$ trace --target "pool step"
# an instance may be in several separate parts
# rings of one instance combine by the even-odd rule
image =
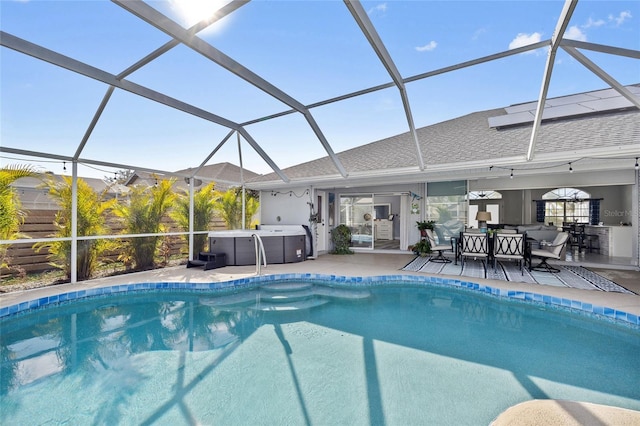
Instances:
[[[262,285],[259,287],[263,290],[267,292],[289,292],[307,290],[311,289],[315,286],[311,283],[299,283],[293,282],[295,283],[274,283]]]
[[[255,306],[250,307],[251,310],[266,312],[287,312],[303,310],[312,308],[323,305],[329,302],[328,298],[314,297],[301,300],[291,301],[283,303],[279,302],[275,303],[263,302]]]
[[[248,302],[255,302],[260,293],[256,290],[249,291],[242,291],[238,293],[231,294],[212,297],[201,297],[199,300],[202,305],[210,306],[215,307],[230,306],[244,304]]]
[[[314,287],[314,293],[317,295],[333,298],[356,300],[369,298],[371,296],[371,292],[366,289],[359,290],[355,290],[322,286],[319,285]]]
[[[308,290],[314,294],[319,295],[336,298],[349,299],[353,300],[367,298],[372,295],[368,289],[355,290],[353,289],[339,288],[321,285],[316,285],[309,283],[275,283],[261,286],[261,289],[265,290],[265,292],[275,293],[286,292],[290,294],[297,291]]]
[[[264,302],[277,303],[284,303],[292,301],[302,300],[311,298],[315,296],[316,294],[312,288],[299,290],[291,291],[279,291],[275,292],[271,291],[264,291],[260,293],[260,300]]]
[[[327,303],[330,299],[359,300],[372,296],[368,289],[357,290],[349,289],[293,282],[295,283],[275,283],[263,285],[258,289],[214,297],[200,297],[200,304],[232,311],[239,309],[243,306],[250,305],[249,309],[274,312],[285,311],[293,311],[312,308]]]

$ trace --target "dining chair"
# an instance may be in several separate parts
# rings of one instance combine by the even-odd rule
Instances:
[[[470,257],[484,259],[484,276],[487,276],[487,264],[489,260],[489,242],[487,233],[475,233],[463,232],[461,238],[461,245],[460,252],[462,267],[464,270],[465,258]]]
[[[525,262],[525,249],[526,235],[524,234],[499,233],[494,236],[493,249],[494,247],[493,260],[494,271],[497,269],[497,260],[514,260],[518,261],[522,276],[524,272],[523,265]]]

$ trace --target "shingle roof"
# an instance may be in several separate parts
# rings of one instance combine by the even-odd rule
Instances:
[[[51,179],[56,182],[62,182],[64,177],[49,172],[45,172],[41,176],[35,177],[28,177],[20,178],[11,185],[16,188],[45,190],[44,179]],[[106,190],[113,192],[113,186],[98,178],[86,177],[81,177],[95,192],[102,192]]]
[[[204,166],[198,171],[197,176],[217,182],[218,189],[227,188],[231,186],[235,186],[241,183],[241,168],[231,163],[226,162],[224,163],[218,163]],[[260,175],[250,170],[243,169],[242,174],[245,181],[258,177]],[[190,168],[175,172],[178,173],[191,174],[196,168]]]
[[[489,118],[506,114],[505,107],[473,113],[455,119],[416,129],[426,168],[456,163],[458,168],[465,163],[474,164],[485,161],[489,165],[502,159],[525,158],[529,146],[533,124],[529,123],[500,129],[490,127]],[[534,155],[573,152],[579,153],[587,149],[612,147],[612,153],[622,145],[637,145],[640,153],[640,111],[633,107],[594,114],[543,121],[539,132]],[[409,132],[401,134],[344,151],[336,154],[349,173],[374,176],[381,172],[397,169],[418,167],[415,145]],[[308,179],[328,178],[339,175],[328,156],[294,166],[282,170],[293,182]],[[274,173],[255,178],[252,183],[278,182],[280,178]]]
[[[59,205],[55,199],[49,196],[48,190],[45,184],[45,179],[50,179],[58,183],[63,183],[63,176],[47,172],[42,175],[37,177],[28,177],[20,178],[10,185],[17,190],[23,207],[30,210],[37,209],[58,209]],[[126,193],[129,189],[123,185],[117,184],[110,184],[101,179],[88,177],[80,177],[97,193],[101,193],[105,192],[107,198],[112,198]]]
[[[233,164],[227,162],[208,165],[201,168],[198,172],[196,176],[208,182],[212,181],[216,182],[216,189],[223,191],[233,186],[237,186],[241,184],[241,168]],[[146,184],[151,185],[155,179],[155,174],[143,171],[136,171],[133,176],[128,182],[128,184],[138,184],[143,182]],[[245,181],[258,177],[260,175],[244,168],[243,173],[243,177]],[[182,179],[178,179],[174,186],[174,190],[179,189],[188,189],[188,184]],[[195,167],[181,170],[175,171],[176,175],[190,175],[195,171]]]

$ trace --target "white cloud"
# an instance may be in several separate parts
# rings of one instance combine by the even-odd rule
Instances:
[[[564,38],[580,41],[587,41],[587,37],[585,33],[579,28],[576,26],[571,26],[565,31]]]
[[[595,19],[590,17],[583,25],[570,27],[565,33],[564,37],[580,41],[587,41],[587,30],[594,28],[598,28],[606,26],[611,27],[618,27],[624,24],[625,21],[632,18],[630,11],[622,11],[616,16],[610,14],[606,20],[602,19]]]
[[[387,11],[387,5],[386,3],[382,3],[369,9],[368,14],[370,15],[376,13],[383,13]]]
[[[588,29],[589,28],[596,27],[600,27],[606,24],[606,20],[599,19],[595,20],[590,17],[587,22],[586,24],[582,25],[582,28]]]
[[[525,46],[536,43],[541,41],[541,33],[535,32],[531,34],[519,33],[509,44],[509,49],[513,49]]]
[[[433,51],[437,46],[437,42],[436,42],[432,40],[427,44],[423,46],[418,46],[415,48],[418,52]]]
[[[627,11],[622,11],[616,18],[612,15],[609,16],[609,21],[610,21],[614,22],[616,26],[620,26],[621,25],[628,19],[632,18],[631,12]]]

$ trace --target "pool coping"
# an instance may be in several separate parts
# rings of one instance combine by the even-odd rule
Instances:
[[[254,276],[223,281],[213,282],[143,282],[96,287],[65,292],[24,301],[0,308],[0,321],[29,311],[52,305],[105,295],[132,292],[163,290],[178,290],[202,292],[226,292],[253,288],[276,281],[315,280],[324,285],[363,288],[381,286],[417,284],[464,289],[482,294],[515,301],[548,306],[580,314],[584,314],[613,323],[640,329],[640,316],[623,310],[565,297],[554,296],[536,292],[504,288],[487,284],[442,276],[396,274],[392,275],[362,276],[349,276],[313,273],[284,273],[278,274]]]

